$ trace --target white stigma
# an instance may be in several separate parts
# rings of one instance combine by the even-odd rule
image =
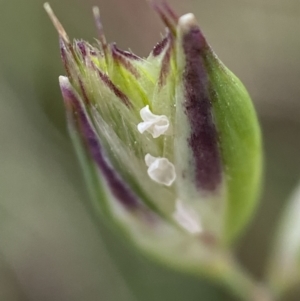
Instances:
[[[160,184],[166,185],[167,186],[171,186],[175,180],[176,178],[176,174],[174,165],[166,158],[157,157],[159,158],[154,157],[149,154],[148,153],[145,157],[145,162],[148,167],[147,171],[150,178],[154,181]]]
[[[200,221],[200,219],[196,212],[191,208],[185,206],[182,201],[178,200],[176,202],[176,209],[174,213],[173,214],[174,219],[185,229],[191,233],[193,234],[197,234],[201,233],[203,229],[202,228]]]
[[[162,135],[166,133],[168,131],[170,123],[168,117],[164,115],[156,115],[151,112],[148,105],[146,106],[140,110],[140,115],[143,121],[143,122],[139,123],[137,127],[139,132],[143,134],[146,131],[150,133],[153,137],[153,138],[157,138]]]

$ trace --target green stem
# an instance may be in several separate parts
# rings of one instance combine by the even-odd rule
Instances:
[[[242,268],[238,265],[235,259],[232,256],[228,255],[224,257],[224,262],[219,267],[219,277],[222,283],[232,291],[232,293],[244,301],[275,301],[275,299],[272,295],[268,288],[263,285],[263,284],[256,281]]]

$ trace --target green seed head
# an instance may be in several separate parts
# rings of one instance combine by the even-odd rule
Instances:
[[[59,32],[61,53],[67,76],[60,78],[60,84],[66,105],[69,127],[98,206],[108,216],[112,218],[125,229],[134,242],[144,249],[179,266],[184,262],[192,269],[196,259],[201,267],[214,259],[218,248],[228,244],[242,228],[250,216],[256,202],[261,172],[261,150],[260,131],[252,103],[243,85],[217,58],[206,41],[193,14],[178,17],[166,4],[153,5],[168,28],[163,40],[157,44],[147,58],[141,58],[130,52],[121,50],[114,44],[108,44],[105,39],[98,9],[93,9],[99,34],[99,41],[96,46],[77,39],[72,44],[48,5],[44,5]],[[180,246],[186,245],[184,252]]]

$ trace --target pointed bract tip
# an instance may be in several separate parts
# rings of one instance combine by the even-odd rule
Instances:
[[[93,14],[96,15],[100,16],[100,10],[98,6],[93,6],[92,10],[93,8]]]
[[[177,14],[168,3],[167,1],[161,0],[146,0],[150,6],[152,6],[154,9],[159,8],[162,10],[170,17],[176,22],[178,21],[179,17]]]
[[[69,96],[73,93],[73,89],[69,80],[68,77],[63,76],[59,76],[59,83],[63,97],[66,108],[67,109],[71,109],[72,107],[72,102],[73,104],[72,97]]]
[[[70,44],[70,40],[65,30],[60,22],[54,13],[49,3],[44,3],[44,8],[47,13],[49,16],[54,26],[58,32],[59,34],[62,38],[67,44]]]
[[[101,18],[100,11],[99,7],[95,6],[93,8],[93,13],[96,26],[96,27],[98,31],[98,35],[101,43],[102,43],[102,46],[106,45],[106,41],[105,37],[102,23]]]
[[[70,82],[68,78],[69,77],[63,76],[59,76],[59,83],[61,88],[69,88],[70,90],[71,86]]]
[[[180,17],[178,23],[179,28],[184,32],[187,32],[192,28],[198,27],[198,23],[194,15],[195,14],[189,13]]]
[[[179,37],[183,38],[183,40],[185,51],[189,52],[196,49],[197,48],[199,49],[205,47],[207,44],[205,37],[202,32],[197,21],[196,17],[191,12],[180,17],[178,23],[177,32],[179,36]]]
[[[96,25],[98,30],[101,29],[101,33],[103,33],[102,30],[103,32],[103,28],[101,20],[100,11],[99,7],[95,6],[94,6],[92,10],[93,11],[93,15],[96,22]]]
[[[176,28],[178,20],[178,18],[174,11],[171,8],[166,2],[159,2],[155,0],[151,0],[153,1],[149,1],[150,4],[160,17],[165,25],[169,28],[170,32],[174,35],[176,35]]]

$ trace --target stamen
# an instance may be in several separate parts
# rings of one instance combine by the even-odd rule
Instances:
[[[146,131],[150,133],[153,137],[153,138],[157,138],[167,132],[170,126],[169,120],[167,116],[163,115],[156,115],[151,112],[148,105],[147,106],[141,109],[140,111],[140,115],[143,121],[143,122],[139,123],[137,127],[139,132],[143,134]]]
[[[166,158],[156,157],[151,156],[150,154],[146,154],[145,158],[145,162],[148,167],[147,171],[150,178],[154,181],[160,184],[166,185],[167,186],[171,186],[175,180],[176,178],[176,174],[174,165]]]
[[[177,200],[176,203],[176,210],[173,214],[174,219],[185,229],[189,232],[193,234],[198,234],[202,232],[203,230],[200,221],[199,217],[195,211],[192,208],[185,206],[181,200]]]

